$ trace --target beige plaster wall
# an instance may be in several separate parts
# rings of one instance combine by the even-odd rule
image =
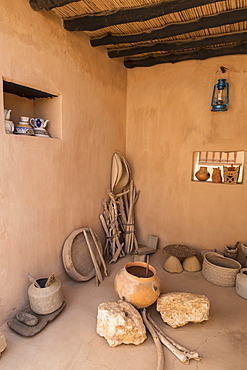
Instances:
[[[108,60],[105,50],[92,48],[87,37],[79,33],[70,33],[62,29],[62,21],[50,12],[35,12],[30,8],[28,0],[0,0],[0,51],[1,55],[0,72],[0,209],[0,321],[6,319],[16,309],[27,303],[27,290],[29,283],[26,273],[27,271],[37,278],[53,273],[61,277],[64,272],[61,257],[62,246],[65,239],[74,229],[84,226],[91,226],[103,240],[103,233],[98,216],[102,210],[101,200],[106,197],[109,184],[111,156],[115,149],[125,152],[126,72],[120,61]],[[3,79],[59,95],[55,102],[51,100],[39,108],[39,114],[50,120],[48,127],[53,138],[45,138],[11,135],[6,135],[4,129],[2,79]],[[12,111],[12,118],[17,124],[19,115],[33,115],[29,103],[25,101],[23,105],[6,98],[5,102]]]
[[[166,64],[145,68],[136,68],[128,71],[127,114],[127,156],[132,166],[135,183],[141,193],[136,208],[137,231],[139,242],[146,243],[148,235],[157,235],[160,239],[160,248],[172,243],[182,243],[199,249],[214,248],[222,250],[226,244],[234,244],[238,240],[247,240],[246,218],[247,192],[246,176],[242,185],[232,185],[192,182],[192,152],[197,151],[222,151],[247,150],[247,107],[246,103],[247,69],[247,56],[230,56],[198,61],[188,61],[175,64]],[[221,65],[229,68],[229,74],[225,74],[230,85],[230,104],[227,112],[211,112],[211,97],[213,86],[219,77],[215,74]]]

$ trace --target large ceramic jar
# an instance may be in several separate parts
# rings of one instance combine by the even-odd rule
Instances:
[[[153,304],[158,298],[160,294],[161,285],[160,280],[156,273],[156,270],[151,266],[144,262],[137,261],[128,263],[117,273],[114,283],[115,289],[119,296],[123,301],[127,301],[137,308],[144,308],[149,306]]]
[[[236,285],[235,290],[236,288],[236,293],[240,296],[245,299],[247,299],[247,268],[242,268],[238,274],[237,273],[236,280]]]
[[[54,282],[49,286],[45,288],[45,284],[47,280],[47,278],[37,280],[41,288],[36,287],[34,284],[30,285],[28,292],[29,301],[31,310],[35,313],[43,315],[48,314],[54,312],[62,306],[63,302],[63,298],[62,285],[59,279],[56,278]]]
[[[198,171],[197,171],[195,175],[198,180],[201,181],[205,181],[209,179],[210,175],[208,171],[207,172],[207,167],[200,167]]]

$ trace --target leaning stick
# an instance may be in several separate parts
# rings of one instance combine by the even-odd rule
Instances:
[[[117,249],[113,257],[110,261],[109,263],[112,264],[110,263],[115,263],[120,255],[123,247],[124,246],[123,242],[121,245],[118,239],[116,239]]]
[[[103,267],[105,276],[109,276],[109,274],[106,266],[105,261],[103,257],[97,240],[96,239],[96,238],[91,228],[89,228],[90,233],[93,240],[98,253],[100,259]]]
[[[87,229],[83,229],[83,231],[87,244],[93,264],[95,269],[96,275],[100,283],[101,282],[103,281],[103,277],[101,272],[97,261],[90,244],[87,234]],[[96,285],[97,283],[97,278],[96,280]]]
[[[106,236],[106,240],[103,253],[105,256],[109,251],[110,253],[110,236],[106,223],[103,213],[102,215],[101,213],[99,217],[103,228]],[[109,249],[108,247],[109,244]]]
[[[146,310],[145,308],[141,310],[142,316],[144,322],[152,337],[156,347],[158,358],[157,370],[163,370],[164,368],[164,355],[162,347],[161,342],[155,330],[152,325],[148,320],[146,314]]]
[[[157,324],[153,321],[149,313],[148,315],[148,319],[151,324],[156,332],[162,344],[164,344],[179,360],[185,364],[189,364],[190,359],[193,359],[197,361],[201,360],[201,358],[197,352],[194,352],[190,351],[184,347],[183,347],[164,334]]]

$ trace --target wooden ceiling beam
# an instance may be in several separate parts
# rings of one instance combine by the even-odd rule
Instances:
[[[152,31],[149,31],[141,33],[128,35],[113,35],[109,33],[104,36],[100,38],[94,38],[90,41],[92,46],[111,45],[111,44],[115,45],[125,43],[143,42],[144,41],[161,39],[197,31],[214,27],[246,21],[247,17],[247,8],[243,8],[236,10],[223,12],[212,16],[206,16],[199,18],[194,21],[175,23],[169,24],[163,28],[156,29]]]
[[[178,41],[169,41],[156,43],[152,43],[143,45],[135,46],[127,48],[113,49],[108,50],[108,57],[113,58],[131,56],[146,53],[151,53],[161,51],[167,51],[165,52],[174,51],[196,48],[202,48],[208,46],[223,44],[241,42],[247,41],[247,31],[243,32],[239,32],[228,34],[213,36],[204,37]]]
[[[220,0],[171,0],[141,7],[127,8],[123,8],[112,11],[94,13],[72,18],[64,19],[64,28],[69,31],[93,31],[110,26],[119,24],[135,22],[142,22],[154,18],[168,14],[185,10],[190,8],[202,6],[210,3],[214,3]]]
[[[247,54],[247,44],[245,41],[244,43],[227,46],[221,47],[205,48],[188,52],[180,52],[166,53],[163,55],[156,56],[152,55],[147,57],[137,58],[132,58],[134,59],[129,58],[124,60],[124,64],[126,68],[143,67],[147,67],[152,66],[157,64],[170,63],[174,63],[191,60],[202,60],[214,57],[222,56],[226,55]]]
[[[48,10],[50,10],[54,8],[63,6],[68,4],[71,3],[81,1],[79,0],[29,0],[30,5],[33,10],[38,11],[43,9]]]

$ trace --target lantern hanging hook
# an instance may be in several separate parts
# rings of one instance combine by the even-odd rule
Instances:
[[[216,74],[219,72],[224,73],[226,73],[228,70],[228,68],[223,66],[220,66],[218,70],[217,69]]]

